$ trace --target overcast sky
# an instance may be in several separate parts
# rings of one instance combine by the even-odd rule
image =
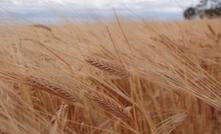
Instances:
[[[21,20],[35,21],[48,23],[49,22],[55,22],[61,20],[61,16],[74,20],[82,21],[82,20],[86,21],[90,21],[96,19],[105,20],[103,21],[114,19],[113,8],[116,10],[118,16],[125,19],[131,19],[135,20],[138,19],[133,13],[137,15],[146,20],[177,20],[183,19],[183,9],[185,9],[193,4],[197,4],[198,0],[0,0],[0,19],[9,20],[13,18],[18,18]]]

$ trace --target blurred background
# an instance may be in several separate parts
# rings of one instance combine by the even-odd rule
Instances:
[[[180,20],[184,20],[183,14],[184,10],[189,7],[197,4],[200,0],[0,0],[0,21],[7,21],[26,22],[30,21],[40,23],[54,23],[61,22],[68,18],[68,20],[80,22],[84,21],[89,22],[98,21],[96,20],[105,21],[109,21],[115,19],[114,14],[113,8],[115,9],[118,16],[122,19],[139,20],[139,17],[145,20]]]

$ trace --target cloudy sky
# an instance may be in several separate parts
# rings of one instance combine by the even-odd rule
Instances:
[[[92,21],[98,19],[104,21],[106,21],[114,19],[113,7],[116,11],[118,16],[122,18],[127,19],[137,20],[136,15],[146,20],[179,20],[183,19],[183,10],[192,5],[196,4],[199,0],[0,0],[0,20],[6,20],[17,19],[25,21],[33,21],[47,23],[59,22],[62,18],[66,18],[77,21]]]

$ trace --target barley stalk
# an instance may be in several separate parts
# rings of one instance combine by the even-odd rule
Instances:
[[[88,57],[84,60],[89,63],[95,67],[110,73],[116,75],[116,76],[120,76],[122,78],[126,78],[130,75],[127,74],[129,73],[125,71],[126,70],[121,67],[111,62],[107,61],[103,59],[97,58]]]
[[[47,30],[51,32],[52,32],[52,29],[49,27],[44,25],[38,24],[34,24],[33,27],[40,28]]]
[[[26,80],[31,83],[36,86],[44,89],[49,92],[58,96],[68,101],[76,104],[81,107],[83,106],[79,103],[81,101],[76,97],[71,94],[71,93],[66,90],[64,90],[60,87],[59,87],[53,83],[48,80],[44,78],[39,78],[32,76],[28,77],[26,77]]]
[[[129,108],[124,107],[117,102],[111,98],[103,94],[96,92],[88,92],[86,93],[86,97],[87,97],[92,100],[94,101],[111,113],[120,118],[128,120],[133,121],[133,118],[131,114],[127,109]]]
[[[208,25],[208,27],[213,36],[217,35],[216,34],[212,27],[210,26],[212,25]]]

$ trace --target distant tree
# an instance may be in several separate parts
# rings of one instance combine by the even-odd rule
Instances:
[[[203,18],[207,17],[210,18],[220,18],[221,16],[221,0],[200,0],[198,4],[194,7],[190,7],[185,10],[184,13],[184,18],[187,19],[192,19],[196,17]]]
[[[194,7],[190,7],[188,8],[184,11],[184,15],[185,19],[192,19],[194,15],[195,17],[196,13],[196,9]]]

